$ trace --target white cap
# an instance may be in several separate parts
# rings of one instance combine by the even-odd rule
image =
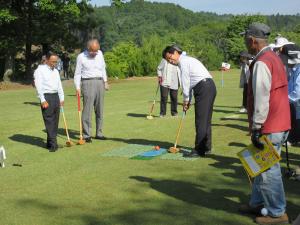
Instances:
[[[291,44],[295,44],[293,43],[288,41],[286,38],[282,37],[277,37],[275,40],[275,44],[274,48],[280,48],[284,46],[284,45]]]

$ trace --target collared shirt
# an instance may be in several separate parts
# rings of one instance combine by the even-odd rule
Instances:
[[[179,90],[178,89],[180,85],[180,72],[179,67],[168,62],[168,61],[163,58],[160,63],[157,69],[157,72],[158,76],[162,78],[162,86],[175,90]]]
[[[208,78],[212,78],[212,77],[208,71],[200,61],[195,58],[188,56],[180,55],[179,62],[179,67],[181,71],[181,78],[183,93],[183,100],[185,101],[189,101],[190,99],[190,94],[192,90],[192,88],[196,86],[201,80]]]
[[[82,78],[95,78],[99,77],[103,79],[105,83],[107,81],[106,66],[102,52],[99,49],[95,57],[89,57],[89,55],[88,51],[85,51],[79,54],[77,58],[76,68],[74,77],[74,81],[76,89],[80,89],[81,79]]]
[[[39,97],[41,102],[46,102],[44,94],[47,93],[58,93],[60,101],[64,101],[64,94],[58,70],[54,68],[55,69],[51,69],[48,65],[44,64],[46,65],[39,65],[37,69],[35,70],[34,75],[34,80],[36,88],[38,93],[38,97]]]

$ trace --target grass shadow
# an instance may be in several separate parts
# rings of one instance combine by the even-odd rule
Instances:
[[[241,147],[243,148],[248,146],[247,145],[243,143],[235,142],[231,142],[228,144],[228,146]]]
[[[21,134],[14,134],[14,135],[9,137],[9,139],[13,140],[14,141],[19,142],[36,146],[44,148],[46,147],[46,145],[43,138],[27,135]]]
[[[174,144],[174,143],[167,142],[163,141],[152,140],[142,139],[132,139],[114,138],[106,137],[107,139],[108,140],[120,142],[123,142],[129,144],[133,144],[146,145],[155,146],[157,145],[161,147],[168,148],[175,145]],[[189,149],[189,147],[185,146],[179,146],[178,144],[178,147],[183,148]]]
[[[36,102],[24,102],[23,104],[27,105],[40,106],[40,103]]]
[[[229,198],[236,197],[240,198],[246,201],[247,197],[244,193],[235,190],[229,189],[213,189],[206,191],[204,186],[189,182],[184,181],[163,179],[160,180],[142,176],[130,176],[129,178],[140,182],[144,182],[148,184],[153,189],[169,196],[193,205],[199,206],[207,208],[214,210],[220,210],[225,211],[229,213],[236,213],[239,205],[238,203],[229,199]]]
[[[127,113],[128,118],[129,117],[142,118],[146,118],[148,115],[149,114],[145,114],[133,113]],[[155,117],[154,115],[153,117]]]

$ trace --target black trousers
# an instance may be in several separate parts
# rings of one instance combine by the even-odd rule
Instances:
[[[296,119],[296,109],[295,105],[290,103],[291,121],[291,129],[289,133],[288,139],[287,140],[292,143],[300,141],[300,119]]]
[[[211,147],[212,145],[211,140],[212,136],[211,131],[211,122],[213,110],[213,106],[216,95],[216,87],[214,81],[211,79],[204,79],[197,84],[193,89],[195,101],[195,123],[196,131],[195,146],[195,150],[200,154],[211,151]]]
[[[177,115],[177,109],[178,99],[177,101],[178,90],[174,90],[163,86],[161,84],[160,89],[161,96],[160,103],[160,115],[166,115],[166,109],[168,100],[168,96],[170,92],[171,104],[171,115]]]
[[[52,93],[50,94],[46,94],[44,95],[47,102],[48,102],[49,106],[46,110],[42,108],[42,114],[47,134],[47,146],[48,148],[53,147],[57,147],[57,136],[59,119],[60,109],[60,102],[59,97],[57,93],[53,94]]]
[[[247,109],[247,99],[248,85],[249,84],[245,83],[243,89],[243,97],[242,106]]]
[[[65,78],[69,79],[69,68],[68,67],[64,67],[63,69],[64,77]]]

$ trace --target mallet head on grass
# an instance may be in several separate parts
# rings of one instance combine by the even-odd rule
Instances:
[[[180,148],[176,148],[174,145],[174,147],[170,147],[168,151],[170,153],[178,153],[180,150]]]
[[[80,139],[77,144],[78,145],[84,145],[85,144],[85,140],[81,139]]]
[[[73,146],[75,144],[71,141],[66,141],[66,146],[69,147]]]
[[[153,116],[152,115],[148,115],[146,118],[149,120],[152,120],[153,118]]]

